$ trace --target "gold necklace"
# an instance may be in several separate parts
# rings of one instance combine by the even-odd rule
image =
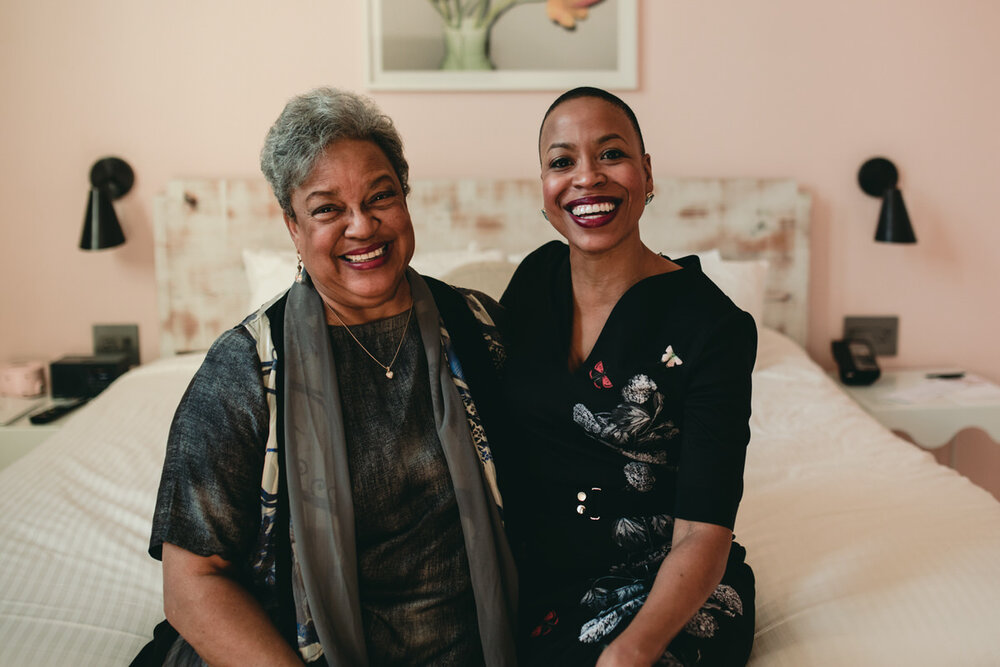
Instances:
[[[334,315],[341,324],[347,331],[351,337],[372,360],[386,371],[385,376],[389,379],[393,378],[394,374],[391,368],[399,354],[408,329],[409,322],[412,316],[413,305],[411,302],[403,332],[395,353],[388,365],[382,363],[369,351],[353,333],[350,328],[339,315],[335,309],[324,300],[324,304]]]

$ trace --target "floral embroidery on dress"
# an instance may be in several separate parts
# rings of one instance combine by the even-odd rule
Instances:
[[[593,580],[579,603],[595,615],[581,626],[578,638],[579,642],[591,644],[608,641],[633,618],[648,597],[660,565],[670,550],[673,525],[673,518],[667,515],[657,515],[649,517],[624,517],[617,520],[614,526],[614,542],[628,552],[627,560],[612,569],[612,574]],[[681,631],[701,639],[712,638],[720,628],[720,620],[726,617],[732,618],[743,614],[743,602],[736,590],[727,584],[719,584],[699,610]]]
[[[629,485],[641,492],[646,492],[651,490],[655,484],[657,478],[651,466],[645,463],[636,461],[632,461],[624,466],[623,471]]]
[[[594,413],[580,402],[573,407],[573,420],[594,439],[629,458],[637,461],[662,465],[668,463],[668,453],[662,445],[679,434],[679,430],[670,419],[661,419],[664,403],[664,397],[653,380],[644,374],[638,374],[631,379],[622,391],[623,401],[611,411]],[[645,474],[633,469],[631,475],[639,481]]]
[[[595,613],[595,617],[583,624],[580,630],[579,641],[583,643],[596,643],[605,639],[620,625],[634,616],[648,597],[648,587],[644,582],[637,580],[630,581],[617,577],[603,577],[595,581],[580,602]]]
[[[674,518],[664,513],[651,516],[611,517],[611,540],[622,552],[621,561],[609,568],[608,574],[592,581],[580,600],[580,604],[592,613],[579,629],[578,640],[586,644],[607,644],[634,618],[647,599],[661,564],[671,550]],[[668,470],[674,465],[668,444],[681,433],[665,411],[666,398],[652,378],[640,373],[632,377],[621,391],[621,402],[608,412],[595,412],[579,402],[573,408],[573,419],[590,437],[628,458],[622,469],[627,488],[634,492],[645,493],[654,489],[659,471]],[[743,602],[733,587],[721,583],[681,632],[700,639],[715,637],[723,618],[743,615]],[[701,660],[700,652],[696,650],[682,660],[669,651],[665,652],[658,663],[666,665],[695,664]],[[660,360],[669,368],[681,365],[681,360],[670,345]]]

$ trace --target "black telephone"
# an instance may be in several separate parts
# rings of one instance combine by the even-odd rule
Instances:
[[[849,338],[832,342],[832,350],[834,358],[838,366],[841,380],[845,385],[869,385],[875,382],[880,376],[880,370],[877,364],[874,348],[871,342],[863,338]]]

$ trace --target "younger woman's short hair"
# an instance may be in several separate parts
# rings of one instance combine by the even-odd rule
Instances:
[[[623,111],[637,133],[642,153],[645,154],[644,142],[639,124],[636,116],[628,104],[614,94],[599,88],[587,86],[582,86],[570,90],[563,93],[551,104],[543,117],[539,131],[539,146],[541,142],[541,133],[546,121],[551,113],[559,106],[565,102],[575,99],[589,97],[603,100],[615,106]]]

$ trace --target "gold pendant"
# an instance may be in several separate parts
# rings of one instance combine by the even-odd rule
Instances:
[[[392,371],[387,369],[386,373],[386,377],[389,379],[392,379],[394,375]]]

